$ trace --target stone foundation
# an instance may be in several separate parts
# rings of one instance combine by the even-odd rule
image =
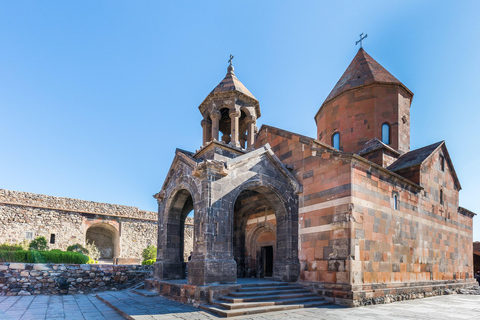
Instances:
[[[379,284],[357,285],[348,285],[311,282],[300,282],[300,284],[309,287],[311,291],[323,296],[328,300],[335,304],[353,307],[376,304],[382,304],[394,302],[448,294],[454,293],[460,290],[474,286],[477,284],[474,280],[448,280],[446,281],[435,281]]]
[[[152,275],[152,266],[126,265],[55,264],[0,263],[0,295],[26,295],[49,294],[53,295],[60,294],[70,294],[96,292],[100,291],[124,289],[144,280]]]
[[[169,299],[189,304],[198,304],[204,302],[210,302],[215,299],[241,287],[241,285],[237,284],[215,285],[189,285],[186,280],[170,280],[168,281],[151,278],[145,280],[145,289],[155,292]]]

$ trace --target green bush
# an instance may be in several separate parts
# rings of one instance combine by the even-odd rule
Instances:
[[[40,236],[30,242],[29,246],[29,250],[46,251],[48,250],[48,247],[46,238],[42,236]]]
[[[76,252],[80,252],[86,255],[90,254],[89,253],[89,251],[84,247],[80,244],[77,243],[77,244],[72,245],[67,247],[67,251]]]
[[[148,245],[147,248],[144,249],[142,253],[142,258],[143,256],[144,261],[149,260],[156,259],[157,251],[157,250],[156,246],[152,245]]]
[[[0,251],[12,251],[23,250],[23,247],[19,244],[15,244],[3,243],[5,244],[0,244]]]
[[[87,265],[88,264],[98,264],[98,261],[91,259],[93,258],[88,257]]]
[[[156,259],[147,259],[149,260],[144,260],[142,263],[142,265],[153,265],[156,261]]]
[[[15,251],[0,251],[0,262],[11,262],[34,263],[61,263],[84,264],[90,259],[82,253],[74,252],[70,252],[57,250],[47,251],[37,251],[31,250],[27,251],[23,250],[19,250]]]

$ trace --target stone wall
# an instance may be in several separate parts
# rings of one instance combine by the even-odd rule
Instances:
[[[44,236],[49,243],[49,248],[65,250],[70,245],[78,243],[84,245],[86,240],[87,230],[94,225],[98,229],[104,228],[112,238],[109,242],[113,243],[115,247],[113,251],[116,258],[134,259],[137,263],[141,262],[141,252],[150,244],[156,244],[157,238],[157,213],[144,211],[134,207],[125,206],[74,199],[55,197],[25,192],[20,192],[0,189],[0,243],[19,243],[26,239],[29,241],[39,236]],[[50,242],[53,234],[54,243]]]
[[[125,289],[151,276],[153,266],[115,265],[43,264],[9,263],[0,263],[0,295],[7,295],[68,294],[85,293],[109,290]]]
[[[0,189],[0,203],[8,203],[18,205],[23,205],[31,207],[52,209],[56,209],[64,211],[70,211],[74,212],[126,217],[151,220],[157,220],[157,212],[143,211],[136,207],[96,202],[76,199],[50,196],[46,195]]]

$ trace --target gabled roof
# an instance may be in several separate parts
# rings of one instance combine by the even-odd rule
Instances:
[[[256,99],[253,95],[243,84],[243,83],[238,80],[234,73],[234,68],[233,66],[229,66],[227,70],[227,73],[225,77],[211,92],[211,93],[215,93],[233,91],[237,91],[242,93],[256,100]]]
[[[413,95],[403,84],[383,67],[369,55],[365,52],[364,48],[360,48],[352,61],[342,76],[324,102],[325,103],[342,93],[353,88],[374,83],[383,83],[396,84],[400,85]]]
[[[241,165],[241,163],[249,161],[253,158],[260,157],[264,155],[269,158],[272,164],[284,177],[292,187],[297,194],[303,191],[302,186],[290,172],[287,168],[279,159],[272,150],[270,145],[267,143],[261,147],[233,159],[227,160],[225,163],[225,167],[229,170],[237,166]]]
[[[419,166],[432,156],[432,154],[436,151],[441,148],[443,149],[443,154],[447,163],[455,184],[459,191],[461,190],[461,186],[455,170],[444,141],[441,141],[425,147],[414,150],[404,154],[397,159],[394,163],[390,165],[387,169],[395,172],[414,166]]]
[[[304,144],[314,144],[332,150],[337,150],[330,146],[320,141],[310,137],[296,133],[276,127],[270,125],[262,124],[256,135],[256,139],[258,137],[262,131],[266,131],[267,132],[270,130],[274,130],[276,135],[278,135],[284,137],[291,138],[291,136],[295,136],[299,137],[299,141]]]
[[[406,153],[399,157],[394,163],[390,165],[387,169],[393,171],[397,171],[413,166],[419,165],[423,163],[440,145],[444,143],[444,141],[442,141],[411,151]]]
[[[361,150],[357,152],[360,155],[364,155],[382,148],[386,149],[393,153],[397,155],[401,154],[396,150],[376,138],[374,138],[365,143],[365,144]]]
[[[188,151],[177,148],[175,151],[175,156],[170,167],[166,178],[162,186],[161,190],[164,190],[171,179],[173,170],[179,162],[181,162],[185,164],[191,168],[195,168],[201,161],[197,160],[198,159],[193,158],[193,153]],[[155,198],[158,193],[154,196]]]
[[[318,140],[282,129],[268,125],[263,124],[257,133],[256,138],[258,138],[262,131],[268,132],[270,130],[274,130],[276,135],[283,137],[287,139],[291,139],[292,135],[299,136],[299,143],[311,144],[311,150],[317,152],[321,150],[327,152],[342,155],[347,157],[351,157],[357,160],[368,164],[387,174],[396,178],[404,182],[417,189],[422,189],[422,187],[414,182],[400,175],[372,162],[365,158],[356,154],[346,153],[342,151],[336,149],[331,146],[324,143]]]

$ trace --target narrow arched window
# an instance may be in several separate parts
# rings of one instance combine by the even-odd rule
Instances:
[[[444,198],[443,191],[441,188],[440,193],[440,204],[443,205],[444,203]]]
[[[390,128],[389,124],[385,123],[382,126],[382,142],[386,144],[390,144]]]
[[[394,210],[398,210],[398,195],[395,194],[394,197]]]
[[[332,139],[332,145],[335,149],[339,149],[340,147],[340,134],[337,132],[333,134]]]

